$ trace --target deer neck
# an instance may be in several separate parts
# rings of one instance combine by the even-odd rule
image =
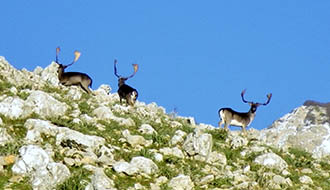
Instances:
[[[251,107],[248,113],[249,117],[253,119],[255,117],[257,108],[256,108],[252,106]]]
[[[125,81],[128,80],[124,78],[120,78],[118,81],[118,87],[120,87],[124,85],[125,85]]]
[[[64,71],[64,69],[59,67],[58,72],[58,78],[61,79],[63,75]]]

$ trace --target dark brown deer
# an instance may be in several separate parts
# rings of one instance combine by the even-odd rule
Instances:
[[[58,55],[60,51],[60,49],[58,46],[56,49],[56,62],[58,65],[58,77],[61,84],[67,86],[73,85],[77,85],[81,87],[82,89],[88,93],[92,93],[92,91],[88,88],[92,86],[92,80],[87,74],[78,72],[65,72],[65,69],[73,64],[78,60],[80,56],[80,52],[76,51],[74,52],[74,56],[75,56],[73,61],[71,64],[65,65],[60,64],[58,60]]]
[[[137,64],[133,64],[134,71],[133,74],[127,77],[123,77],[117,74],[117,70],[116,66],[117,64],[117,60],[114,60],[114,73],[116,77],[117,75],[118,81],[118,92],[117,90],[120,100],[121,105],[122,103],[122,99],[125,99],[127,104],[134,106],[135,103],[137,98],[138,98],[138,94],[137,90],[125,84],[126,80],[133,77],[136,73],[138,69],[138,65]]]
[[[272,95],[271,93],[267,94],[267,102],[265,103],[255,103],[251,101],[247,101],[244,99],[244,95],[246,91],[247,90],[243,90],[241,93],[242,100],[244,103],[248,103],[251,106],[249,111],[247,112],[237,112],[230,108],[223,108],[219,109],[218,113],[221,120],[218,124],[219,124],[219,129],[223,123],[224,125],[224,129],[227,130],[229,125],[241,127],[243,132],[246,133],[246,127],[248,127],[254,119],[255,117],[257,108],[261,105],[266,105],[270,102]]]

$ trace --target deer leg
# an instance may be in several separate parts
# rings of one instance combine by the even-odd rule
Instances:
[[[221,125],[224,123],[222,119],[221,121],[218,122],[218,128],[221,128]]]
[[[82,84],[81,82],[80,84],[81,88],[86,92],[89,94],[91,94],[92,93],[90,89],[89,89],[87,85],[87,87]]]
[[[242,131],[245,135],[246,133],[247,135],[246,126],[242,126]]]
[[[228,125],[230,124],[226,122],[224,122],[225,124],[224,125],[224,129],[227,131],[229,131]]]

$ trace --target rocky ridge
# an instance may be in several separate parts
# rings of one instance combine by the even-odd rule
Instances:
[[[0,189],[38,189],[42,190],[53,189],[117,190],[126,189],[134,190],[143,189],[161,190],[170,189],[185,190],[196,189],[326,189],[330,186],[329,138],[329,119],[320,105],[306,105],[296,109],[292,113],[275,122],[270,129],[259,131],[251,129],[246,136],[237,131],[228,132],[205,124],[196,124],[193,118],[174,116],[155,103],[147,104],[138,101],[134,107],[120,105],[118,95],[111,92],[110,85],[101,85],[98,89],[93,91],[94,95],[88,95],[76,86],[66,87],[59,85],[57,75],[57,66],[54,62],[45,69],[38,67],[32,72],[25,70],[16,70],[4,58],[0,56]],[[297,138],[306,138],[301,145]],[[313,140],[314,136],[322,137]]]

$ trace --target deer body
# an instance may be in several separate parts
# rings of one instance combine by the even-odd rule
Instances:
[[[58,54],[60,50],[59,46],[56,50],[56,62],[58,65],[58,77],[61,84],[67,86],[73,85],[77,85],[81,87],[82,89],[88,93],[92,93],[90,89],[88,88],[92,86],[92,80],[87,74],[78,72],[65,72],[65,69],[69,66],[76,62],[79,58],[80,56],[80,52],[76,51],[75,52],[75,56],[74,60],[71,64],[67,65],[63,65],[58,62]]]
[[[244,132],[245,130],[245,128],[249,126],[253,120],[256,114],[255,113],[254,111],[252,114],[251,110],[248,112],[237,112],[230,108],[221,108],[218,113],[219,113],[219,117],[222,119],[219,123],[219,127],[220,126],[225,123],[224,127],[227,131],[229,125],[241,127]]]
[[[122,99],[125,99],[128,104],[130,105],[134,105],[136,101],[137,97],[138,99],[138,94],[137,90],[129,86],[129,85],[124,84],[120,86],[119,87],[119,88],[117,92],[119,95],[120,99],[120,103],[122,103]]]
[[[245,103],[249,103],[251,107],[249,111],[247,112],[238,112],[230,108],[223,108],[219,109],[218,113],[221,120],[219,123],[219,128],[223,123],[224,125],[224,129],[227,130],[229,125],[241,127],[243,132],[245,133],[246,131],[246,127],[248,127],[254,119],[256,114],[257,107],[261,105],[267,105],[270,101],[272,95],[271,93],[267,95],[268,99],[266,103],[259,103],[249,102],[244,99],[244,95],[245,91],[244,89],[241,94],[243,102]]]
[[[126,80],[134,76],[138,69],[138,65],[137,64],[133,64],[134,69],[134,73],[131,76],[127,77],[123,77],[118,75],[117,72],[116,63],[117,65],[117,60],[115,60],[114,65],[114,70],[115,74],[118,78],[118,87],[119,87],[117,92],[119,96],[121,105],[122,103],[122,99],[125,99],[127,104],[134,106],[135,103],[138,97],[138,93],[137,90],[126,84],[125,83]]]

